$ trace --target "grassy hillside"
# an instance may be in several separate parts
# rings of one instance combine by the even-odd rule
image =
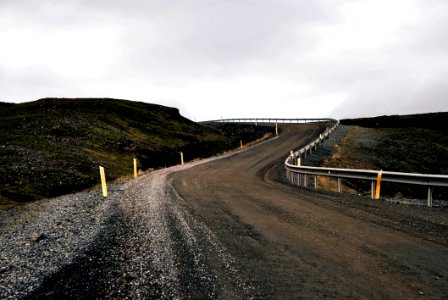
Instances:
[[[407,115],[400,115],[382,116],[370,118],[347,119],[341,120],[341,124],[348,125],[356,125],[369,128],[418,128],[427,129],[443,133],[444,134],[448,134],[448,112],[440,112],[436,113],[419,114]]]
[[[350,168],[358,168],[415,173],[440,174],[448,174],[448,113],[435,113],[430,114],[395,116],[384,116],[375,118],[342,120],[341,124],[351,125],[350,129],[335,150],[332,159],[325,162],[326,166]],[[423,187],[397,185],[389,183],[384,185],[383,194],[390,196],[403,195],[409,197],[424,198],[427,190]],[[359,181],[350,181],[357,192],[369,194],[369,182],[360,187]],[[436,189],[437,197],[446,197],[446,192],[442,189]]]
[[[34,102],[19,104],[0,103],[0,204],[29,201],[58,195],[86,188],[98,183],[98,165],[105,166],[108,179],[112,179],[132,173],[132,160],[135,156],[139,161],[139,169],[158,168],[179,163],[179,151],[183,151],[186,160],[213,155],[239,145],[239,140],[228,138],[212,128],[203,126],[182,117],[177,109],[151,104],[115,99],[42,99]],[[257,138],[264,133],[249,130],[248,138]]]

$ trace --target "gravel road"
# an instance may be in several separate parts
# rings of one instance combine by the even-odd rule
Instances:
[[[0,212],[0,299],[121,298],[141,299],[268,298],[284,299],[291,298],[425,298],[443,299],[448,297],[448,211],[443,209],[406,206],[385,202],[375,202],[363,197],[342,196],[291,186],[284,178],[283,161],[289,150],[298,148],[319,134],[325,128],[315,125],[289,125],[279,138],[227,155],[149,173],[127,182],[110,186],[110,197],[104,200],[97,189],[33,203]]]

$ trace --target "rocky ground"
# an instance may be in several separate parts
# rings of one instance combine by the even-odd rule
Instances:
[[[232,258],[214,237],[212,233],[183,209],[183,200],[167,182],[167,176],[181,168],[186,169],[204,161],[186,165],[155,171],[123,184],[115,184],[109,187],[109,198],[103,198],[99,190],[89,191],[28,204],[0,212],[0,298],[5,299],[27,298],[34,299],[87,298],[90,294],[94,298],[159,298],[163,299],[200,298],[216,298],[218,294],[214,275],[204,260],[204,251],[212,251],[220,257],[220,268],[224,269],[236,289],[235,294],[252,294],[250,285],[240,282],[239,275]]]

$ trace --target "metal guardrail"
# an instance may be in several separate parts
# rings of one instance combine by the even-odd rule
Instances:
[[[341,178],[347,178],[352,179],[367,180],[371,181],[371,198],[374,198],[375,191],[381,182],[390,182],[408,184],[422,185],[428,187],[427,202],[427,206],[432,207],[433,197],[433,187],[448,187],[448,175],[422,174],[382,171],[355,169],[329,168],[305,166],[301,166],[301,158],[312,152],[313,148],[315,151],[320,144],[338,127],[339,123],[336,123],[332,128],[328,129],[316,139],[307,145],[295,152],[291,151],[291,155],[285,160],[286,174],[289,181],[302,186],[308,186],[308,176],[314,176],[314,186],[317,190],[317,176],[321,176],[334,177],[338,179],[338,191],[342,193],[342,187]]]
[[[219,122],[224,123],[256,123],[254,124],[263,123],[281,123],[285,124],[292,123],[290,124],[307,123],[338,123],[338,121],[334,119],[328,118],[231,118],[229,119],[223,119],[213,120],[202,122],[205,123]]]
[[[222,122],[223,123],[256,123],[278,123],[289,124],[312,123],[329,123],[335,125],[329,128],[316,139],[295,152],[291,151],[291,155],[285,159],[286,175],[289,181],[300,186],[308,186],[308,176],[314,176],[314,186],[317,190],[317,176],[321,176],[334,177],[338,179],[338,191],[342,194],[342,178],[365,180],[371,181],[371,199],[379,195],[379,187],[381,182],[390,182],[408,184],[422,185],[428,187],[427,202],[428,207],[432,207],[433,197],[433,187],[448,187],[448,175],[422,174],[382,171],[355,169],[331,168],[304,166],[301,165],[301,158],[305,157],[322,144],[339,125],[339,120],[328,118],[232,118],[230,119],[222,119],[206,121],[202,123]]]

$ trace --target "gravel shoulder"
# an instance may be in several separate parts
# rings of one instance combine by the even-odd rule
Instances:
[[[252,295],[254,289],[240,278],[239,272],[234,260],[209,229],[196,219],[167,179],[169,174],[217,159],[212,158],[149,173],[123,184],[114,184],[109,187],[109,197],[105,200],[98,191],[88,191],[19,206],[0,212],[0,299],[37,299],[134,298],[182,299],[187,298],[219,298],[223,296]],[[214,252],[217,256],[212,266],[204,258],[207,252]],[[215,269],[220,270],[218,279]]]

